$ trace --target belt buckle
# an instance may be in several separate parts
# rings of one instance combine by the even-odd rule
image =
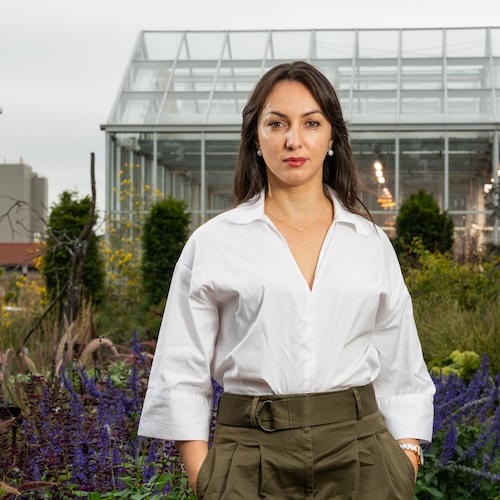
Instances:
[[[268,428],[263,425],[261,421],[260,413],[265,406],[269,404],[269,409],[272,417],[272,405],[273,401],[271,400],[264,400],[266,401],[262,401],[262,406],[256,415],[256,421],[261,429],[267,432],[271,433],[276,431],[276,429],[272,428]]]

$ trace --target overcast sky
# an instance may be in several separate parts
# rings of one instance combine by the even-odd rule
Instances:
[[[90,194],[89,169],[90,153],[95,151],[99,209],[104,210],[104,135],[99,126],[106,122],[137,36],[141,30],[248,29],[270,29],[447,27],[500,26],[500,1],[492,0],[179,0],[0,0],[0,108],[0,162],[15,163],[21,159],[49,181],[49,204],[55,202],[64,189],[77,190],[81,195]]]

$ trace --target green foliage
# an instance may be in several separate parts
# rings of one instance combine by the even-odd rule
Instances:
[[[402,204],[396,219],[396,237],[394,243],[395,247],[399,254],[408,253],[415,238],[419,238],[424,248],[432,252],[438,251],[444,253],[452,249],[453,241],[453,221],[445,212],[441,213],[438,205],[433,196],[421,188],[416,193],[410,194]]]
[[[475,372],[479,369],[481,361],[479,355],[472,351],[466,351],[462,352],[455,350],[448,357],[435,359],[428,363],[428,367],[433,374],[437,375],[441,374],[446,375],[453,373],[467,380],[469,380]]]
[[[172,500],[196,500],[194,493],[188,488],[186,475],[177,471],[160,474],[156,474],[151,477],[147,483],[141,483],[135,475],[122,477],[119,479],[124,482],[125,487],[120,489],[104,493],[80,491],[76,490],[73,493],[75,497],[81,497],[90,500],[117,499],[144,500],[142,499],[155,500],[167,499]],[[154,493],[158,491],[162,491],[165,487],[175,483],[179,484],[179,488],[168,493]],[[125,464],[125,469],[130,469],[130,464]]]
[[[147,306],[157,304],[166,296],[175,265],[177,261],[188,236],[188,228],[190,219],[186,202],[169,197],[153,204],[147,216],[143,226],[142,239],[143,252],[142,259],[142,268],[143,284],[146,297]]]
[[[500,255],[489,254],[475,262],[462,264],[456,261],[452,256],[433,253],[425,249],[419,244],[414,244],[412,248],[413,255],[417,256],[417,266],[405,270],[405,279],[413,300],[414,313],[425,357],[428,361],[438,358],[445,361],[451,351],[473,351],[481,356],[485,353],[489,355],[493,369],[500,372],[500,309],[499,305],[500,295]]]
[[[494,483],[489,477],[477,478],[477,472],[473,467],[461,466],[451,466],[437,470],[439,466],[437,457],[438,451],[442,445],[443,435],[434,436],[434,441],[425,452],[425,462],[419,471],[414,492],[414,500],[440,499],[445,500],[483,500],[488,499],[493,500],[500,499],[500,494],[498,483]],[[462,432],[459,437],[461,442],[457,446],[462,452],[474,444],[472,440],[478,431],[472,428],[467,432]]]
[[[69,280],[72,258],[76,241],[87,221],[92,201],[89,195],[79,200],[76,192],[64,191],[60,196],[59,202],[53,205],[48,221],[50,232],[47,242],[47,251],[43,258],[42,270],[46,285],[48,295],[52,300],[56,297]],[[82,281],[84,297],[97,303],[102,297],[104,288],[104,280],[105,276],[104,265],[98,246],[99,240],[97,235],[93,231],[89,244],[87,256],[83,271]]]
[[[500,256],[491,255],[487,258],[477,262],[461,264],[449,256],[430,252],[418,239],[411,247],[411,251],[418,259],[418,265],[405,271],[407,283],[414,298],[430,300],[442,299],[448,297],[462,309],[472,309],[499,299],[500,267]]]

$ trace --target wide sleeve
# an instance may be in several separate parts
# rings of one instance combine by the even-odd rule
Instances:
[[[174,271],[163,317],[138,430],[139,435],[169,440],[208,440],[210,422],[212,414],[212,388],[210,368],[219,325],[218,307],[208,286],[204,286],[200,275],[203,264],[197,256],[195,243],[191,240],[186,245]]]
[[[383,255],[385,279],[384,292],[381,297],[374,336],[374,344],[379,354],[381,370],[374,382],[375,391],[379,408],[388,429],[395,439],[410,438],[419,439],[423,442],[430,442],[432,438],[433,422],[433,399],[435,388],[425,363],[414,319],[411,298],[405,284],[397,258],[391,243],[383,234]]]

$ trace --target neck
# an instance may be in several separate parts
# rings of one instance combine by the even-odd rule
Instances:
[[[292,217],[298,220],[305,220],[312,216],[316,215],[325,205],[326,197],[323,189],[323,185],[312,187],[301,186],[296,188],[281,189],[275,189],[269,184],[266,196],[266,207],[278,216]]]

